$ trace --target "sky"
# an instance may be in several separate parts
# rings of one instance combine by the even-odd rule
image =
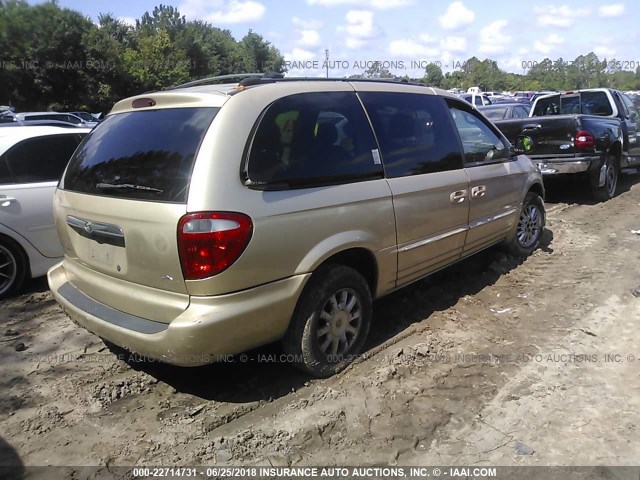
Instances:
[[[395,74],[422,77],[426,63],[435,62],[446,72],[461,68],[465,60],[472,56],[495,59],[501,69],[516,73],[525,73],[533,64],[547,57],[553,59],[562,58],[569,63],[579,55],[594,51],[600,59],[615,59],[634,71],[640,64],[640,35],[638,6],[635,1],[564,0],[548,3],[543,0],[509,2],[490,0],[434,1],[422,0],[157,0],[59,0],[59,5],[79,11],[95,20],[99,13],[110,13],[130,23],[160,3],[175,6],[189,20],[205,20],[217,27],[230,30],[238,40],[252,29],[278,48],[288,62],[289,75],[325,76],[327,66],[331,77],[361,73],[373,62],[380,62]],[[329,50],[329,62],[325,63],[325,50]],[[45,0],[30,0],[33,5]]]

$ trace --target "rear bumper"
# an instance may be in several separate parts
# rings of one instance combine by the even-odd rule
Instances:
[[[89,297],[70,283],[65,272],[63,264],[59,263],[48,272],[49,285],[55,298],[72,320],[93,333],[125,349],[153,359],[180,366],[197,366],[225,359],[230,356],[279,339],[284,335],[301,292],[310,274],[296,276],[232,294],[208,297],[191,297],[188,308],[169,323],[159,322],[131,315],[114,309]]]
[[[581,156],[576,158],[532,157],[531,159],[545,177],[569,174],[583,174],[589,176],[591,184],[595,186],[602,184],[603,165],[604,161],[603,156],[597,154],[595,155]]]
[[[534,162],[543,175],[573,174],[588,171],[591,164],[590,160],[560,161],[543,161],[535,160]]]

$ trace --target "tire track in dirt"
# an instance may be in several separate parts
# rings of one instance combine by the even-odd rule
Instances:
[[[379,301],[367,353],[354,365],[330,380],[311,380],[283,363],[250,362],[216,365],[189,370],[119,358],[96,338],[65,319],[41,283],[32,292],[2,304],[1,339],[7,329],[19,330],[19,338],[0,343],[1,368],[0,417],[4,433],[26,464],[185,464],[228,463],[288,465],[297,464],[381,464],[484,459],[510,461],[514,442],[500,435],[482,423],[490,413],[507,421],[523,414],[520,406],[540,397],[552,399],[549,410],[568,400],[545,393],[558,378],[523,363],[500,361],[506,355],[534,355],[573,347],[575,339],[592,339],[590,332],[600,335],[592,320],[613,295],[629,304],[633,298],[620,293],[640,284],[637,268],[640,238],[628,232],[637,226],[638,176],[628,178],[624,194],[603,205],[564,203],[548,206],[549,227],[541,249],[523,262],[491,249]],[[622,462],[634,453],[617,443],[616,459]],[[581,425],[566,408],[557,410],[576,425]],[[24,341],[28,350],[15,352],[16,341]],[[278,353],[276,347],[268,346],[257,353]],[[558,372],[567,386],[567,369]],[[63,356],[64,361],[53,361],[47,355]],[[619,315],[632,315],[636,311],[623,309]],[[468,455],[495,449],[481,457]]]

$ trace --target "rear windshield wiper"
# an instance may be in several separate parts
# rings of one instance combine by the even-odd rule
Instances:
[[[128,184],[128,183],[123,184],[97,183],[96,188],[105,190],[110,189],[117,189],[136,190],[152,192],[157,193],[163,193],[163,190],[143,185]]]

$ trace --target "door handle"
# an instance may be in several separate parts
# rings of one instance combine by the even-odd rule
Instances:
[[[450,202],[454,204],[459,204],[463,203],[466,199],[468,194],[468,190],[457,190],[459,191],[452,192],[450,195]]]
[[[486,186],[482,185],[474,186],[471,190],[471,196],[474,198],[482,197],[485,195],[486,191]]]
[[[6,207],[10,205],[13,202],[17,201],[17,199],[12,197],[8,197],[3,195],[0,195],[0,207]]]

